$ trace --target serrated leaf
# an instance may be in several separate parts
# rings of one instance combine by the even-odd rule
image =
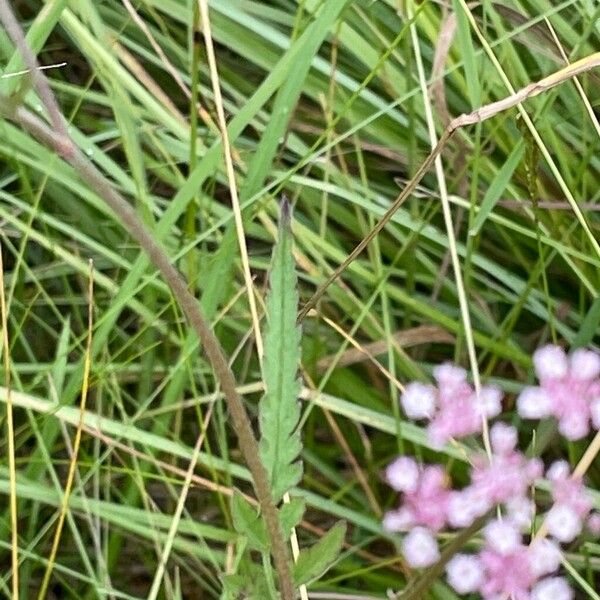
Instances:
[[[285,493],[299,482],[302,474],[302,464],[297,459],[302,448],[300,434],[297,430],[300,413],[298,398],[300,382],[297,376],[300,360],[300,330],[296,323],[298,302],[297,279],[292,250],[293,242],[289,204],[285,198],[282,204],[278,240],[275,246],[269,279],[270,287],[266,302],[268,323],[264,340],[265,353],[263,364],[263,378],[266,391],[259,405],[260,428],[261,432],[260,449],[261,459],[268,473],[274,499],[277,503]]]
[[[235,530],[240,534],[246,537],[250,548],[265,552],[269,552],[269,541],[264,523],[256,509],[239,491],[234,490],[232,501],[232,517]],[[300,498],[294,498],[279,509],[278,514],[283,534],[287,535],[299,524],[305,511],[305,501]]]
[[[305,512],[305,501],[300,498],[294,498],[288,503],[282,505],[279,511],[279,518],[284,535],[288,535],[294,527],[298,526]]]
[[[332,565],[336,560],[341,550],[346,531],[346,526],[345,522],[339,522],[328,531],[326,535],[310,548],[302,550],[294,567],[294,580],[296,585],[301,585],[318,578],[324,574]]]
[[[239,491],[235,490],[231,502],[233,523],[237,532],[246,537],[251,548],[267,552],[269,547],[268,538],[264,524],[257,511],[243,496]]]

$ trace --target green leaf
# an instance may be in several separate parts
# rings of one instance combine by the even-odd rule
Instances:
[[[304,499],[298,498],[293,498],[289,503],[283,504],[279,511],[279,518],[284,535],[288,535],[294,527],[296,527],[300,522],[305,511],[305,503]]]
[[[254,599],[263,598],[269,598],[270,594],[264,577],[253,573],[256,576],[233,574],[223,576],[223,588],[221,596],[221,600],[238,600],[241,598],[250,598]]]
[[[572,342],[572,348],[578,348],[588,345],[593,339],[600,323],[600,298],[596,298],[590,307],[582,322],[579,330]]]
[[[254,506],[250,504],[240,492],[235,490],[232,499],[232,514],[234,527],[238,533],[246,537],[251,548],[265,552],[269,552],[269,542],[264,523]],[[278,515],[283,533],[287,536],[300,522],[305,511],[305,501],[300,498],[295,498],[280,508]]]
[[[336,560],[341,550],[346,531],[346,524],[343,522],[338,522],[326,535],[310,548],[301,551],[294,568],[294,580],[296,585],[304,584],[323,575],[332,565]]]
[[[269,545],[268,538],[264,524],[254,506],[249,503],[239,491],[235,490],[231,502],[233,523],[237,532],[247,537],[250,547],[264,552],[268,552]]]
[[[316,54],[326,38],[335,22],[348,4],[348,0],[338,0],[338,2],[323,3],[316,19],[308,26],[290,50],[294,51],[293,57],[290,61],[288,77],[284,78],[276,95],[270,117],[248,169],[247,175],[239,194],[243,202],[258,192],[268,174],[272,169],[272,164],[281,140],[289,126],[289,122],[299,98],[302,92],[306,91],[306,78]]]
[[[260,428],[261,432],[260,449],[261,459],[268,473],[274,500],[279,501],[283,494],[299,482],[302,474],[301,461],[296,461],[302,448],[300,433],[297,429],[300,413],[298,398],[301,384],[297,376],[300,359],[300,330],[296,323],[296,317],[298,304],[297,281],[292,250],[291,214],[288,202],[284,199],[282,203],[278,241],[274,249],[272,265],[269,279],[270,289],[266,302],[268,323],[264,342],[265,352],[263,367],[263,378],[266,390],[259,407]]]
[[[217,251],[210,257],[202,255],[206,264],[201,282],[203,289],[201,300],[201,307],[207,319],[212,320],[215,316],[227,293],[228,287],[224,282],[232,281],[237,249],[237,240],[234,225],[230,223],[226,228]]]
[[[58,340],[54,365],[52,369],[52,378],[57,398],[60,398],[62,394],[65,378],[69,352],[69,340],[71,331],[70,322],[70,318],[67,314],[67,318],[64,322],[62,330]]]
[[[458,43],[464,63],[463,67],[465,75],[465,79],[471,103],[473,109],[481,104],[482,89],[479,72],[476,61],[477,54],[475,53],[474,46],[471,35],[471,27],[464,11],[457,0],[454,0],[453,4],[454,8],[454,12],[457,18],[457,31]]]
[[[469,235],[474,236],[479,232],[483,224],[490,214],[501,195],[505,190],[515,170],[522,158],[524,151],[524,146],[522,138],[517,144],[498,173],[491,183],[483,199],[478,213],[471,229]]]

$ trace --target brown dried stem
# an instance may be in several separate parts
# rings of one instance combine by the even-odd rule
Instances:
[[[414,190],[428,171],[453,135],[461,128],[481,122],[493,117],[504,111],[519,105],[526,100],[547,91],[560,84],[589,70],[600,66],[600,51],[569,65],[538,81],[530,84],[510,95],[500,100],[483,106],[473,111],[454,118],[445,129],[438,142],[421,165],[413,177],[371,231],[367,234],[342,263],[338,266],[301,309],[298,316],[299,321],[303,320],[329,287],[341,274],[353,260],[357,258],[373,239],[393,217],[395,213]],[[587,231],[590,231],[577,206],[571,206],[576,212],[578,219]],[[600,256],[600,246],[592,236],[590,241]]]

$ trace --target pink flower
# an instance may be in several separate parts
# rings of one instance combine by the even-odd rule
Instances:
[[[516,600],[552,600],[556,598],[569,600],[570,587],[560,578],[548,577],[559,568],[561,556],[559,548],[554,542],[547,540],[536,541],[530,546],[523,544],[522,537],[517,528],[507,520],[493,520],[484,529],[485,546],[478,555],[456,554],[448,564],[446,570],[449,585],[459,594],[479,593],[485,600],[506,600],[510,598]]]
[[[436,562],[440,557],[437,541],[431,531],[424,527],[414,527],[405,537],[402,544],[403,554],[408,564],[415,568],[424,568],[430,566]]]
[[[573,592],[564,578],[554,576],[560,565],[562,556],[559,543],[571,543],[586,525],[594,535],[600,534],[600,513],[592,512],[593,502],[580,477],[574,477],[567,461],[556,461],[546,471],[553,502],[544,519],[551,537],[533,541],[529,546],[523,542],[523,533],[529,534],[537,507],[531,496],[531,487],[544,473],[541,459],[529,459],[518,450],[518,430],[500,421],[490,428],[491,456],[469,454],[470,483],[460,490],[451,489],[444,467],[437,465],[422,466],[410,457],[399,457],[386,468],[386,478],[391,487],[401,494],[398,508],[385,514],[383,524],[386,531],[407,532],[401,545],[408,564],[417,568],[429,567],[440,558],[436,534],[448,526],[459,529],[468,527],[481,517],[489,518],[483,529],[484,546],[477,555],[456,554],[448,563],[446,569],[448,584],[459,594],[477,594],[486,600],[572,600]],[[536,351],[533,358],[540,386],[525,388],[516,402],[522,418],[539,418],[553,416],[558,420],[560,432],[569,439],[579,439],[589,433],[590,423],[600,430],[600,354],[586,350],[576,350],[569,356],[558,346],[548,345]],[[429,440],[437,444],[481,432],[485,420],[501,413],[501,392],[494,387],[484,387],[478,395],[468,382],[466,370],[451,364],[444,364],[434,369],[435,386],[418,383],[408,384],[400,400],[405,412],[410,418],[427,420]],[[499,507],[498,518],[492,517],[495,507]]]
[[[584,522],[592,508],[593,503],[583,484],[582,477],[571,476],[569,466],[566,461],[557,461],[550,466],[547,472],[547,478],[553,483],[552,492],[554,503],[546,517],[546,523],[550,534],[558,540],[565,543],[573,541],[582,531]]]
[[[521,545],[522,538],[518,529],[509,521],[496,519],[490,522],[484,529],[484,536],[488,547],[499,554],[504,555],[508,555],[514,553]]]
[[[495,520],[486,526],[484,532],[486,544],[479,556],[484,569],[484,578],[479,590],[485,599],[512,598],[519,600],[530,600],[530,593],[536,590],[546,593],[544,587],[539,579],[556,571],[560,564],[560,552],[557,545],[547,540],[538,541],[529,546],[524,545],[520,534],[516,528],[507,521]],[[546,597],[538,594],[539,600]],[[553,596],[548,596],[548,600],[553,600]]]
[[[453,491],[451,493],[447,508],[447,517],[449,525],[455,528],[466,528],[473,524],[476,519],[482,516],[491,509],[492,505],[489,499],[473,486],[470,486],[460,491]]]
[[[478,395],[467,381],[466,370],[451,364],[447,363],[434,368],[434,375],[438,388],[417,382],[407,385],[401,397],[401,404],[407,416],[413,419],[425,419],[429,421],[428,436],[433,444],[442,445],[452,438],[460,438],[481,432],[483,420],[496,416],[501,412],[502,392],[493,386],[484,386]]]
[[[409,512],[415,525],[424,526],[437,532],[446,525],[447,517],[447,509],[450,493],[447,478],[443,469],[438,466],[427,466],[421,471],[418,483],[414,491],[405,493],[403,499],[403,507]]]
[[[582,478],[571,474],[568,465],[565,461],[557,461],[551,465],[547,473],[547,477],[553,482],[552,494],[555,504],[568,505],[575,511],[580,518],[586,518],[594,503],[585,488]]]
[[[489,507],[507,502],[516,498],[526,498],[530,486],[542,473],[542,465],[538,459],[528,459],[521,453],[515,449],[517,440],[516,429],[502,423],[496,423],[490,431],[493,453],[491,463],[484,457],[477,457],[473,462],[472,479],[472,486],[478,495],[486,500]]]
[[[529,387],[524,389],[517,400],[517,409],[522,418],[537,419],[553,415],[558,420],[560,432],[568,439],[573,440],[580,439],[588,434],[591,420],[595,428],[600,428],[600,356],[594,352],[582,349],[575,350],[569,358],[561,347],[548,345],[537,350],[533,357],[536,373],[540,382],[539,387]]]
[[[600,513],[594,512],[589,516],[586,524],[589,531],[596,537],[600,536]]]
[[[485,579],[480,589],[484,598],[493,598],[504,595],[508,595],[515,600],[529,600],[529,591],[536,580],[529,564],[527,547],[521,544],[510,553],[503,554],[487,547],[481,551],[480,558],[485,570]]]
[[[449,482],[444,469],[438,465],[421,467],[411,457],[399,457],[386,468],[386,477],[392,488],[402,493],[400,507],[396,510],[392,510],[385,514],[383,526],[389,532],[406,531],[416,526],[422,526],[437,532],[447,524],[447,508],[450,497]]]

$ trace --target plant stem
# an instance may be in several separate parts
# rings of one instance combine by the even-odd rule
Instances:
[[[267,473],[259,457],[259,448],[247,413],[237,392],[235,379],[219,342],[203,315],[197,300],[189,290],[187,283],[129,203],[115,190],[110,182],[78,148],[68,133],[63,116],[48,83],[27,43],[22,30],[15,18],[7,0],[0,0],[0,19],[31,71],[35,88],[50,117],[53,128],[23,107],[14,105],[9,97],[0,95],[0,115],[18,123],[36,139],[54,150],[68,162],[88,185],[115,213],[125,229],[138,243],[164,278],[191,326],[198,336],[224,394],[243,457],[251,473],[257,497],[269,536],[274,565],[278,575],[281,595],[284,600],[294,600],[294,590],[285,539],[279,522],[277,509],[273,501]]]

